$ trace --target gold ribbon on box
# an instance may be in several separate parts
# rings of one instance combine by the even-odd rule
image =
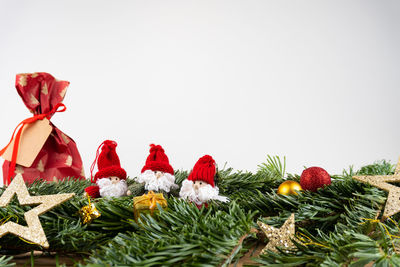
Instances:
[[[150,214],[152,215],[154,211],[157,207],[157,203],[163,207],[167,207],[167,202],[162,193],[154,193],[153,191],[149,191],[148,193],[138,197],[134,197],[134,206],[136,218],[138,218],[140,210],[150,210]]]
[[[96,209],[95,205],[90,201],[90,197],[88,194],[88,205],[81,208],[79,212],[79,213],[81,217],[83,225],[84,224],[88,224],[92,222],[95,219],[101,216],[100,212]]]

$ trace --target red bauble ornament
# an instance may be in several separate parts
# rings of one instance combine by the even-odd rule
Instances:
[[[326,185],[330,185],[331,183],[331,178],[327,171],[326,172],[323,168],[317,167],[312,167],[305,169],[301,175],[300,180],[300,184],[303,189],[303,190],[307,190],[311,191],[316,192],[318,188],[322,188]]]

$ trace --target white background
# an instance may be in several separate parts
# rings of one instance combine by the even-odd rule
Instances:
[[[163,145],[174,169],[191,169],[199,157],[205,154],[213,155],[220,167],[226,162],[235,169],[255,171],[258,165],[266,160],[267,154],[287,156],[287,170],[292,173],[301,173],[303,166],[321,166],[331,173],[339,173],[353,163],[357,167],[382,159],[397,161],[400,151],[399,96],[400,74],[400,1],[249,1],[32,1],[0,1],[0,143],[6,145],[15,126],[30,114],[17,94],[14,86],[16,73],[42,71],[48,72],[71,83],[64,102],[68,112],[56,114],[51,121],[75,140],[83,158],[87,175],[98,145],[105,139],[115,139],[119,145],[117,149],[123,166],[130,176],[136,176],[145,162],[150,142]]]

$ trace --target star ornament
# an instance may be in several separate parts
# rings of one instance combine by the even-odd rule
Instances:
[[[259,221],[258,224],[262,230],[269,240],[269,241],[265,248],[262,249],[261,254],[264,254],[268,250],[276,252],[278,251],[275,247],[281,247],[287,249],[293,248],[294,246],[292,239],[295,239],[294,234],[295,236],[295,217],[293,212],[291,215],[280,228],[276,228],[268,225]]]
[[[23,214],[28,226],[23,226],[13,222],[8,222],[0,226],[0,238],[9,233],[16,235],[28,241],[48,249],[49,245],[38,216],[50,210],[56,206],[70,199],[75,195],[74,193],[38,196],[30,196],[21,174],[17,174],[0,198],[0,207],[6,207],[16,193],[18,200],[21,205],[39,205]]]
[[[363,182],[384,190],[388,192],[388,196],[382,219],[386,219],[399,212],[400,212],[400,187],[390,184],[390,182],[400,182],[400,160],[399,158],[394,175],[388,175],[366,176],[353,176],[353,179]]]

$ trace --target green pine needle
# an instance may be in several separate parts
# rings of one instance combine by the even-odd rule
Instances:
[[[234,171],[230,168],[219,170],[218,183],[220,194],[229,197],[230,203],[211,202],[209,208],[200,210],[194,205],[178,199],[178,191],[166,195],[169,207],[153,217],[148,215],[142,216],[140,224],[134,221],[132,196],[117,198],[92,200],[102,215],[87,226],[82,224],[77,211],[89,203],[82,193],[91,182],[66,179],[58,183],[45,183],[38,181],[29,186],[28,191],[33,195],[42,195],[74,192],[77,196],[39,217],[49,242],[51,251],[84,255],[86,260],[75,265],[84,266],[225,266],[237,264],[242,256],[261,240],[249,230],[257,227],[258,220],[279,228],[291,213],[295,213],[297,234],[302,236],[304,241],[294,240],[296,248],[288,254],[283,249],[276,253],[270,252],[253,260],[265,266],[363,266],[371,261],[377,266],[400,266],[400,259],[397,253],[399,249],[400,231],[398,227],[399,215],[392,216],[394,221],[386,221],[382,223],[372,222],[365,219],[374,219],[383,208],[387,197],[387,193],[369,185],[363,184],[352,179],[352,175],[382,175],[393,174],[395,166],[385,161],[375,162],[356,171],[351,167],[340,175],[333,176],[332,184],[315,192],[302,191],[297,195],[282,196],[276,194],[278,186],[287,178],[299,181],[299,175],[286,174],[286,158],[268,156],[265,164],[260,164],[257,173]],[[9,234],[0,239],[0,253],[9,255],[43,249],[35,245],[28,244],[17,237]],[[23,214],[31,208],[20,206],[15,197],[8,206],[0,209],[0,219],[12,216],[11,220],[25,223]],[[144,186],[128,179],[128,186],[134,196],[143,194]],[[188,175],[187,171],[176,171],[176,184],[181,184]],[[11,266],[12,258],[4,256],[0,258],[0,266]],[[247,236],[242,244],[238,243],[242,236]],[[5,188],[0,188],[0,195],[4,192]],[[390,238],[387,232],[395,237]]]

